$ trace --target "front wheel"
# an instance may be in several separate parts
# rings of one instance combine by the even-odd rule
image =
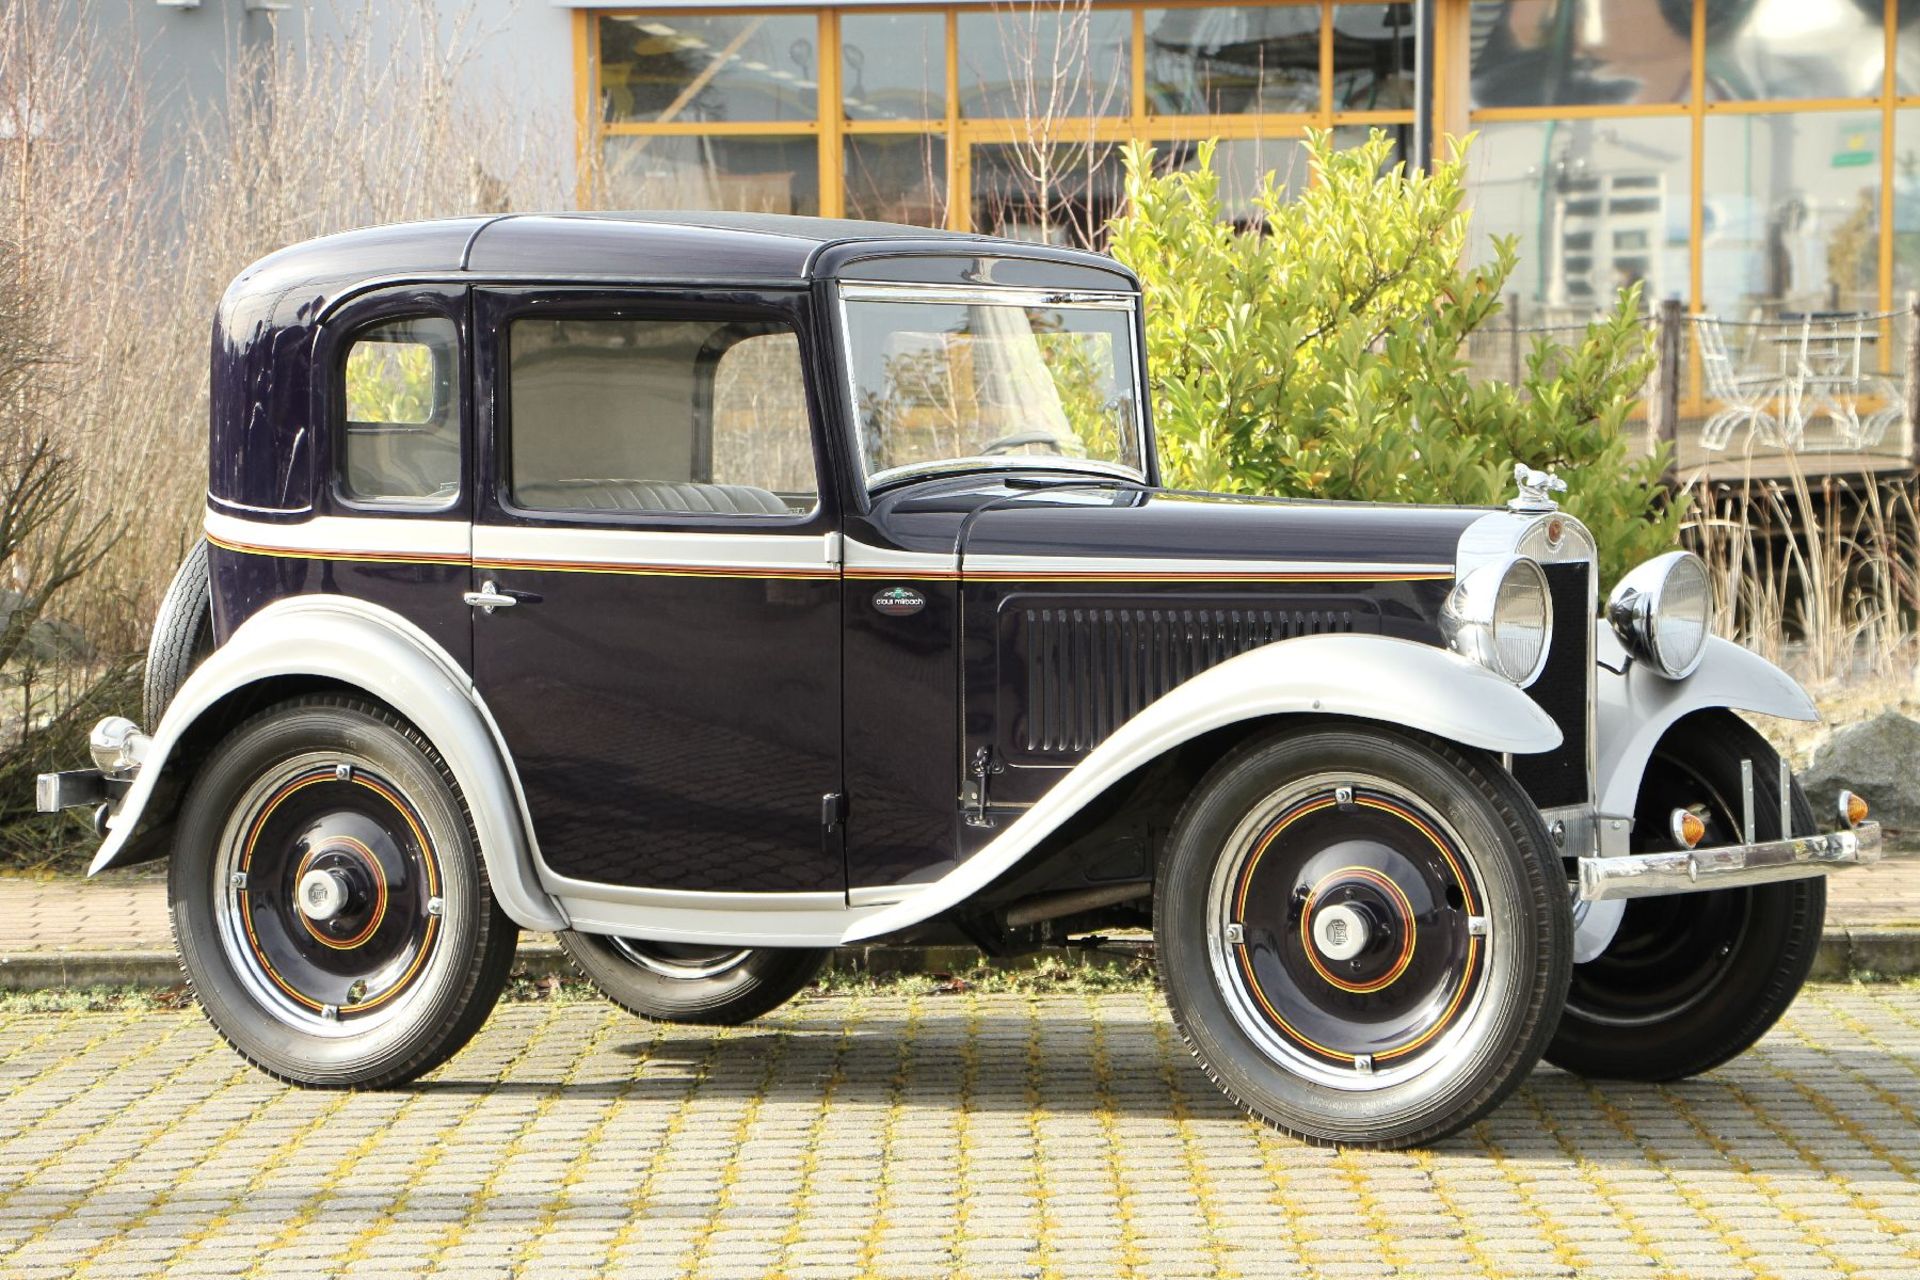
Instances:
[[[1310,1142],[1399,1148],[1436,1140],[1473,1122],[1496,1105],[1536,1063],[1558,1016],[1571,962],[1571,920],[1562,876],[1537,812],[1509,775],[1490,760],[1441,743],[1373,728],[1321,726],[1259,740],[1234,751],[1207,775],[1176,820],[1159,880],[1154,927],[1162,981],[1178,1028],[1201,1065],[1225,1092],[1257,1117]]]
[[[1792,1004],[1814,964],[1824,921],[1826,882],[1819,876],[1782,883],[1628,900],[1615,936],[1599,957],[1575,967],[1564,1016],[1545,1057],[1560,1067],[1585,1076],[1666,1082],[1707,1071],[1749,1049]],[[1705,846],[1738,842],[1744,806],[1741,761],[1752,761],[1756,836],[1771,840],[1780,834],[1779,758],[1763,738],[1731,712],[1714,711],[1685,718],[1662,738],[1647,768],[1634,819],[1633,853],[1670,850],[1669,821],[1675,808],[1690,808],[1706,822]],[[1796,782],[1789,797],[1796,834],[1814,831],[1814,814]]]
[[[709,1025],[740,1025],[771,1011],[811,984],[829,955],[826,950],[799,948],[749,948],[671,943],[568,931],[558,934],[560,944],[581,974],[608,998],[635,1015],[655,1021]]]
[[[316,695],[275,706],[241,725],[217,748],[195,781],[180,818],[169,874],[170,913],[183,965],[199,1004],[216,1029],[247,1059],[283,1081],[318,1087],[378,1087],[413,1079],[457,1051],[485,1021],[509,974],[517,930],[492,899],[466,806],[441,758],[417,731],[387,709],[357,699]]]

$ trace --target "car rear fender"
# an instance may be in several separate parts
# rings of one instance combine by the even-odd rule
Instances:
[[[1523,690],[1482,667],[1436,646],[1371,635],[1318,635],[1271,644],[1230,659],[1181,684],[1127,722],[1054,785],[1043,798],[980,851],[938,881],[901,889],[901,896],[855,922],[843,939],[850,942],[899,930],[962,903],[998,878],[1075,814],[1136,769],[1199,736],[1234,724],[1290,715],[1345,717],[1413,729],[1500,755],[1550,751],[1561,743],[1560,729]],[[867,894],[862,906],[883,900]]]
[[[186,679],[156,727],[143,765],[108,824],[108,834],[88,873],[137,860],[129,846],[171,816],[165,799],[149,805],[168,777],[200,763],[178,748],[200,719],[254,685],[290,677],[355,688],[395,709],[433,743],[455,778],[471,812],[495,896],[505,913],[523,927],[538,930],[564,930],[568,923],[536,879],[524,803],[494,723],[462,667],[428,635],[396,613],[364,601],[333,595],[306,595],[275,602],[251,617]]]

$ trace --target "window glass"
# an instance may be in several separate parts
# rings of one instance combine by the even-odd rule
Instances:
[[[1884,8],[1881,0],[1753,0],[1739,5],[1709,6],[1705,75],[1710,100],[1808,99],[1881,96],[1885,61]]]
[[[1476,0],[1470,11],[1472,107],[1683,103],[1690,97],[1692,0]]]
[[[1255,227],[1265,219],[1256,202],[1270,173],[1283,194],[1289,199],[1305,189],[1310,180],[1308,155],[1304,142],[1293,138],[1222,140],[1215,147],[1212,167],[1219,180],[1218,194],[1224,218],[1238,227]],[[1199,145],[1186,142],[1156,143],[1155,168],[1160,174],[1199,168]]]
[[[1871,311],[1877,309],[1881,118],[1877,111],[1711,115],[1706,122],[1702,180],[1706,191],[1702,261],[1704,305],[1725,319],[1747,319],[1825,311]]]
[[[657,210],[732,210],[748,212],[813,215],[819,213],[818,146],[813,136],[656,136],[612,135],[603,139],[601,183],[609,207]]]
[[[1015,5],[986,11],[966,11],[958,14],[958,72],[962,114],[972,118],[1031,120],[1123,115],[1130,109],[1131,19],[1127,10]]]
[[[646,15],[601,17],[599,76],[602,119],[611,122],[812,121],[818,114],[818,23],[812,14],[762,14],[731,16]]]
[[[1187,8],[1148,10],[1145,16],[1146,90],[1150,111],[1163,115],[1221,115],[1317,112],[1320,106],[1320,8],[1313,6]]]
[[[945,225],[947,209],[947,155],[945,139],[937,135],[851,135],[844,138],[844,203],[847,217],[935,227]]]
[[[1896,23],[1897,27],[1895,53],[1896,59],[1896,89],[1902,95],[1920,94],[1920,0],[1898,0]]]
[[[1342,4],[1335,7],[1333,17],[1333,111],[1408,110],[1416,105],[1414,85],[1417,37],[1416,13],[1412,4]]]
[[[458,385],[457,329],[447,317],[430,317],[387,322],[362,332],[349,346],[343,370],[344,412],[341,484],[348,497],[372,501],[449,502],[459,491],[461,419]]]
[[[509,494],[519,507],[537,510],[600,510],[648,513],[774,516],[804,513],[815,507],[817,488],[798,342],[791,331],[768,323],[711,320],[521,319],[509,329]]]
[[[944,119],[946,112],[946,22],[942,12],[874,13],[846,12],[841,18],[842,88],[845,117],[851,121]]]
[[[1688,120],[1643,117],[1484,124],[1469,154],[1474,258],[1490,261],[1494,237],[1517,236],[1522,252],[1509,285],[1522,324],[1585,321],[1595,310],[1611,306],[1618,289],[1639,282],[1645,302],[1688,295],[1690,219],[1690,133]]]
[[[1893,297],[1896,304],[1902,304],[1909,294],[1920,290],[1920,108],[1903,108],[1895,112],[1896,143],[1893,212],[1893,246],[1894,264]]]
[[[1044,466],[1046,458],[1085,461],[1140,471],[1140,423],[1129,309],[865,298],[852,288],[845,309],[855,411],[867,475],[873,480],[902,469],[944,464]]]
[[[1119,146],[1110,143],[1041,145],[1025,143],[976,144],[971,148],[972,228],[982,233],[1029,241],[1090,247],[1099,245],[1106,223],[1118,209],[1124,194],[1124,166]]]

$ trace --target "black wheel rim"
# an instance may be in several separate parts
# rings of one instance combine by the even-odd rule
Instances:
[[[1600,956],[1574,967],[1568,1000],[1568,1011],[1588,1021],[1625,1027],[1669,1020],[1709,995],[1721,982],[1747,931],[1755,901],[1751,887],[1628,900],[1612,940]],[[1701,845],[1734,843],[1738,826],[1729,799],[1678,758],[1657,754],[1647,771],[1633,825],[1637,833],[1664,833],[1674,808],[1693,808],[1707,826]],[[1670,845],[1635,841],[1634,851],[1666,850]]]
[[[249,788],[228,826],[219,864],[223,944],[251,995],[280,1020],[308,1032],[349,1033],[385,1017],[419,984],[434,954],[446,910],[440,865],[424,820],[397,785],[362,762],[308,758],[275,768]]]
[[[1264,1045],[1319,1081],[1350,1089],[1378,1088],[1421,1070],[1475,1006],[1484,980],[1489,931],[1485,900],[1471,857],[1453,832],[1424,806],[1387,786],[1326,779],[1282,792],[1255,821],[1242,824],[1215,877],[1215,929],[1222,937],[1216,968],[1237,1021]]]

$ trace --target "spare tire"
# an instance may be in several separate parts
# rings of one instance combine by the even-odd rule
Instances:
[[[143,694],[144,729],[152,733],[187,676],[214,650],[208,547],[205,538],[196,540],[172,580],[155,619],[147,656]]]

